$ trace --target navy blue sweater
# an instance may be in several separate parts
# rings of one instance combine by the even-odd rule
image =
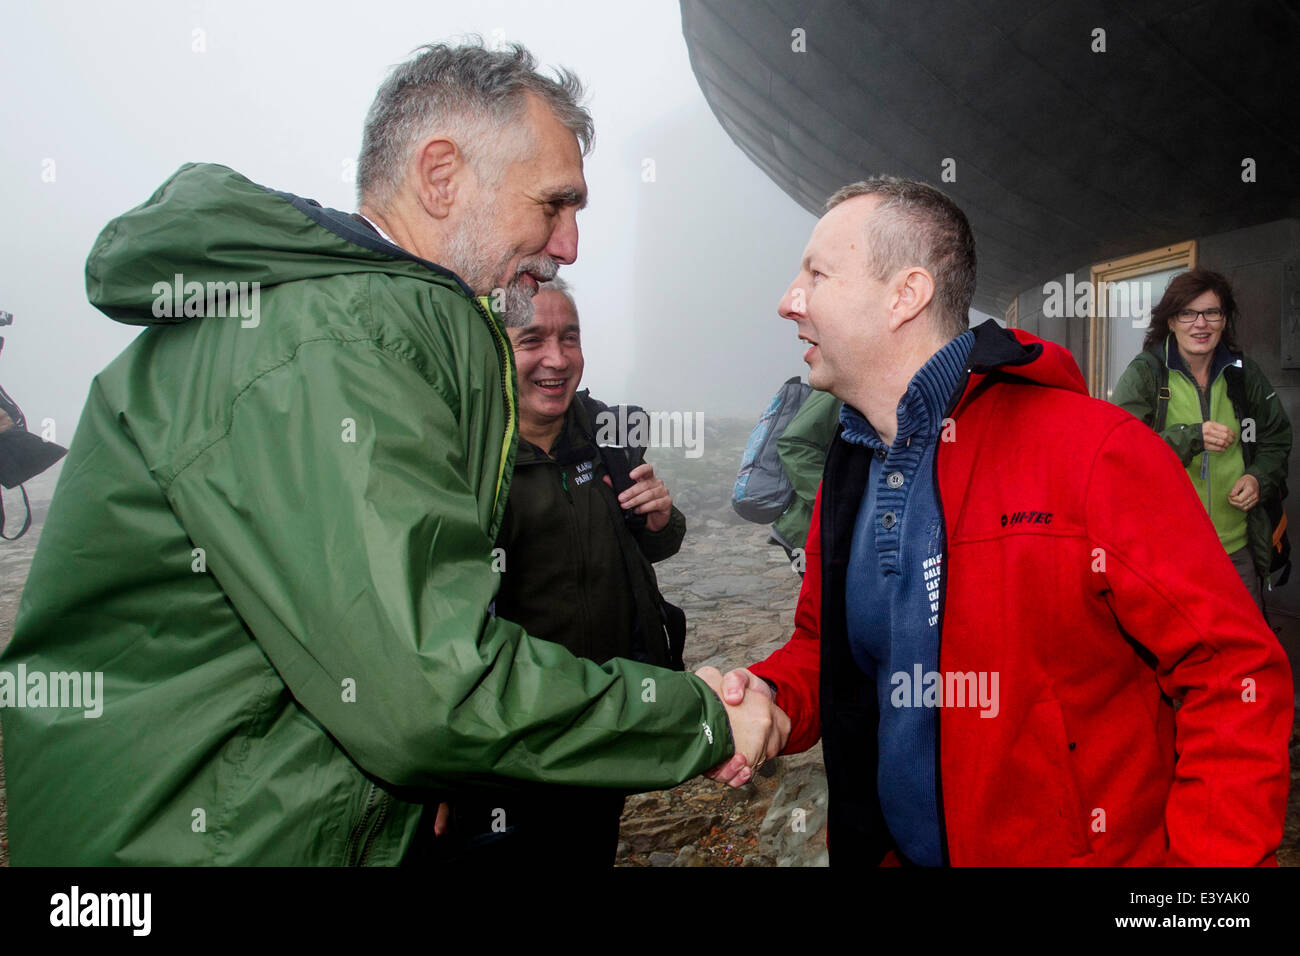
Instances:
[[[919,706],[922,674],[938,670],[938,601],[945,533],[934,480],[934,454],[943,434],[943,415],[963,375],[974,337],[967,331],[936,353],[914,376],[897,409],[898,429],[893,446],[887,449],[868,420],[846,403],[841,413],[845,441],[872,448],[875,454],[854,531],[846,588],[846,618],[851,649],[858,666],[875,682],[880,713],[878,787],[885,822],[903,854],[918,865],[942,864],[935,772],[937,714],[933,707]]]

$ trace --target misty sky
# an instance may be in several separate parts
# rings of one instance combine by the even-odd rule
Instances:
[[[580,216],[579,260],[562,272],[573,282],[583,316],[587,387],[608,401],[636,401],[654,407],[756,418],[783,378],[806,371],[793,325],[774,313],[814,221],[749,162],[718,126],[692,74],[675,1],[617,4],[567,0],[516,2],[388,2],[370,7],[328,2],[65,2],[7,5],[0,15],[0,64],[5,138],[0,164],[6,215],[0,238],[0,309],[15,314],[0,361],[0,383],[24,409],[34,431],[47,416],[56,421],[58,441],[68,444],[91,378],[139,332],[100,315],[85,299],[83,264],[95,237],[109,219],[144,201],[182,162],[223,162],[263,185],[291,191],[347,211],[355,209],[351,172],[365,112],[386,69],[421,43],[474,33],[526,43],[543,63],[568,65],[586,81],[597,134],[586,168],[592,203]],[[655,160],[655,182],[642,181],[645,159]]]

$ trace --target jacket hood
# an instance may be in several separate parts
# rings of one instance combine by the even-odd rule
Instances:
[[[111,221],[98,236],[86,263],[87,294],[91,303],[115,320],[134,325],[170,324],[212,312],[204,308],[216,290],[224,306],[227,296],[248,295],[282,283],[356,272],[399,273],[453,288],[474,299],[472,291],[453,272],[398,248],[346,213],[322,207],[314,201],[257,185],[228,167],[212,164],[185,164],[144,203]]]
[[[967,361],[972,376],[959,404],[964,403],[976,388],[991,376],[1019,378],[1036,385],[1064,389],[1086,395],[1088,391],[1085,380],[1072,354],[1064,347],[1019,329],[1004,329],[991,319],[973,329],[976,338]]]

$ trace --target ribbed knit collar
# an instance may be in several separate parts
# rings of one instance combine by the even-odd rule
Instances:
[[[974,333],[968,330],[951,341],[932,356],[915,374],[898,406],[896,442],[913,437],[930,439],[939,433],[944,414],[965,371],[967,360],[974,342]],[[879,450],[887,450],[873,426],[860,412],[845,403],[841,410],[840,420],[844,426],[843,437],[845,441]]]

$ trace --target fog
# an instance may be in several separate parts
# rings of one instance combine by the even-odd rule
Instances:
[[[517,2],[392,2],[360,8],[353,4],[214,0],[186,3],[136,2],[11,4],[0,15],[0,62],[5,136],[0,168],[6,216],[0,238],[0,309],[15,314],[0,360],[0,383],[23,408],[33,430],[52,418],[57,440],[68,445],[92,377],[140,332],[104,317],[85,300],[84,262],[96,235],[111,218],[142,202],[184,161],[225,163],[257,182],[354,211],[352,173],[365,112],[385,71],[421,43],[478,33],[488,40],[522,41],[545,64],[567,65],[585,81],[596,126],[595,148],[585,161],[591,204],[580,216],[579,261],[561,271],[574,285],[583,320],[586,386],[607,401],[634,401],[655,408],[755,419],[785,377],[806,372],[793,324],[776,316],[776,304],[794,272],[814,220],[753,166],[718,126],[690,70],[677,3],[615,4],[568,0]]]

